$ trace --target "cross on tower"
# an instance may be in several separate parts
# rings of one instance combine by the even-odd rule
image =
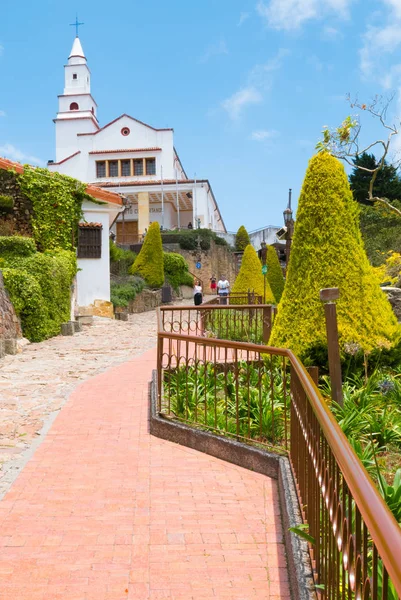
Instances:
[[[79,37],[79,33],[78,30],[79,26],[83,25],[85,24],[78,21],[78,17],[76,14],[76,19],[75,23],[70,24],[70,26],[75,26],[76,28],[76,37]]]

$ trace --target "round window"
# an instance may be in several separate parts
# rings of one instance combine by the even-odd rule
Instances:
[[[127,127],[123,127],[121,130],[121,134],[124,136],[128,136],[130,133],[130,129]]]

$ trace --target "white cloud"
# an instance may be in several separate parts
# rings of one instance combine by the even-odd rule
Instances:
[[[232,120],[236,120],[239,118],[242,111],[247,105],[252,104],[260,103],[263,99],[261,94],[256,88],[252,87],[247,87],[240,90],[227,99],[222,103],[223,108],[226,110]]]
[[[242,26],[242,25],[250,16],[251,15],[247,12],[241,12],[238,24],[237,25],[238,27]]]
[[[237,120],[240,116],[242,111],[247,105],[259,103],[263,100],[262,90],[264,92],[271,88],[273,79],[272,73],[281,68],[284,57],[290,53],[287,49],[281,48],[273,58],[269,59],[266,63],[254,66],[249,73],[248,78],[247,85],[222,102],[222,106],[227,112],[232,120]]]
[[[202,57],[199,60],[200,63],[205,63],[213,57],[220,55],[227,55],[229,54],[227,46],[225,41],[223,39],[217,43],[209,45]]]
[[[263,141],[274,138],[278,137],[279,133],[278,131],[274,130],[256,130],[251,133],[250,139],[256,141]]]
[[[299,29],[305,22],[318,18],[321,18],[331,13],[342,18],[348,18],[349,14],[349,7],[354,0],[268,0],[267,4],[263,0],[259,0],[256,9],[258,13],[270,28],[289,30]]]
[[[2,110],[0,110],[0,117],[4,117],[6,116],[6,112]]]
[[[323,39],[332,41],[333,40],[339,39],[343,37],[343,36],[342,32],[338,29],[334,27],[330,26],[326,26],[323,28],[322,35]]]
[[[11,144],[8,143],[0,147],[0,156],[4,156],[6,158],[20,162],[24,163],[28,163],[43,166],[45,164],[43,160],[37,157],[23,153],[23,152]]]

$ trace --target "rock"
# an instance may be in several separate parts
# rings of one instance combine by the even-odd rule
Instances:
[[[82,316],[80,315],[76,317],[77,322],[82,325],[92,325],[93,323],[93,316]]]
[[[398,320],[401,321],[401,289],[394,287],[386,286],[381,288],[387,295],[389,301]]]
[[[96,316],[110,318],[114,319],[114,308],[112,303],[108,301],[102,300],[95,300],[93,308],[93,315]]]
[[[19,338],[17,341],[18,350],[21,351],[27,346],[31,343],[27,338]]]
[[[82,323],[78,321],[71,321],[71,322],[73,325],[75,333],[80,332],[82,332]]]
[[[61,324],[61,334],[64,336],[72,336],[74,333],[74,327],[72,322],[70,320],[69,322]]]
[[[6,354],[15,355],[18,353],[18,347],[17,340],[13,339],[5,339],[4,342],[4,349]]]

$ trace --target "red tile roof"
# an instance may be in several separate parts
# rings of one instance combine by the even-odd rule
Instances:
[[[102,189],[97,186],[90,184],[88,184],[85,190],[87,194],[92,196],[98,200],[104,201],[115,205],[122,206],[123,202],[121,197],[119,194],[106,190]],[[0,157],[0,169],[9,170],[14,170],[18,173],[23,173],[24,169],[24,165],[14,161],[4,158]],[[53,176],[53,172],[49,171],[49,176]]]
[[[97,228],[101,228],[103,227],[101,223],[95,222],[80,222],[79,225],[79,227],[86,227]]]
[[[81,153],[81,151],[78,151],[72,154],[73,155],[68,156],[62,160],[58,162],[53,162],[49,163],[49,162],[46,164],[58,165],[62,164],[72,158]]]
[[[162,185],[160,184],[163,183],[163,185],[176,185],[176,179],[170,180],[162,180],[143,180],[119,181],[115,181],[96,182],[95,185],[102,188],[107,187],[134,186]],[[191,184],[195,183],[195,179],[186,179],[182,180],[178,180],[178,184]],[[196,183],[209,183],[208,180],[196,180]]]
[[[89,154],[100,154],[121,153],[127,153],[146,152],[150,151],[154,152],[163,150],[159,147],[150,147],[148,148],[124,149],[104,150],[91,151]]]

